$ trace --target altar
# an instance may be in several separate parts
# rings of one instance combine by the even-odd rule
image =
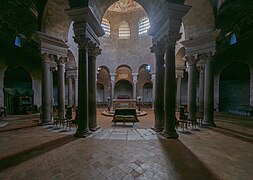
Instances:
[[[116,108],[134,108],[136,109],[137,107],[136,102],[137,104],[136,99],[113,99],[112,102],[112,106],[114,111]]]

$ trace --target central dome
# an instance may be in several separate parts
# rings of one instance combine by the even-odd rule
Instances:
[[[137,3],[133,0],[120,0],[116,2],[108,9],[111,11],[122,12],[135,11],[140,9],[141,8],[143,7]]]

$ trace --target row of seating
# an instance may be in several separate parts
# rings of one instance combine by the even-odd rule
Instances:
[[[78,112],[78,108],[75,109],[75,110],[76,115],[74,119],[72,117],[72,108],[70,107],[68,107],[66,108],[66,112],[65,117],[67,118],[54,117],[53,120],[53,126],[58,127],[62,127],[70,130],[71,129],[74,124],[77,129],[78,125],[77,118]]]
[[[133,123],[133,127],[134,125],[134,123],[139,121],[137,117],[136,109],[132,108],[116,108],[115,111],[112,122],[114,122],[115,127],[116,125],[116,123],[119,122],[123,122],[124,125],[126,122],[130,122]]]
[[[182,128],[183,132],[185,132],[185,128],[188,132],[188,127],[191,126],[193,130],[197,128],[197,124],[200,124],[198,125],[202,126],[203,118],[203,113],[201,112],[197,112],[196,115],[196,119],[189,119],[188,116],[188,112],[183,112],[183,113],[182,115],[182,111],[179,116],[179,119],[176,119],[176,128],[178,128],[180,126]]]

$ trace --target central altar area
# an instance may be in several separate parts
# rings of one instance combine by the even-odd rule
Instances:
[[[108,116],[113,116],[115,112],[116,109],[136,109],[137,116],[142,116],[147,115],[147,112],[140,110],[142,111],[138,111],[138,105],[136,99],[114,99],[112,100],[112,104],[111,108],[106,111],[102,112],[103,115]]]
[[[116,108],[137,108],[137,103],[135,99],[113,99],[112,102],[112,107],[114,111]]]

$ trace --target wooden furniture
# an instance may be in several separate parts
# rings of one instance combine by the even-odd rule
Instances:
[[[138,122],[137,113],[136,114],[136,109],[132,108],[116,108],[115,111],[112,122],[114,122],[115,127],[116,125],[116,123],[119,122],[123,122],[124,125],[127,122],[132,122],[134,126],[135,121],[136,122]]]

